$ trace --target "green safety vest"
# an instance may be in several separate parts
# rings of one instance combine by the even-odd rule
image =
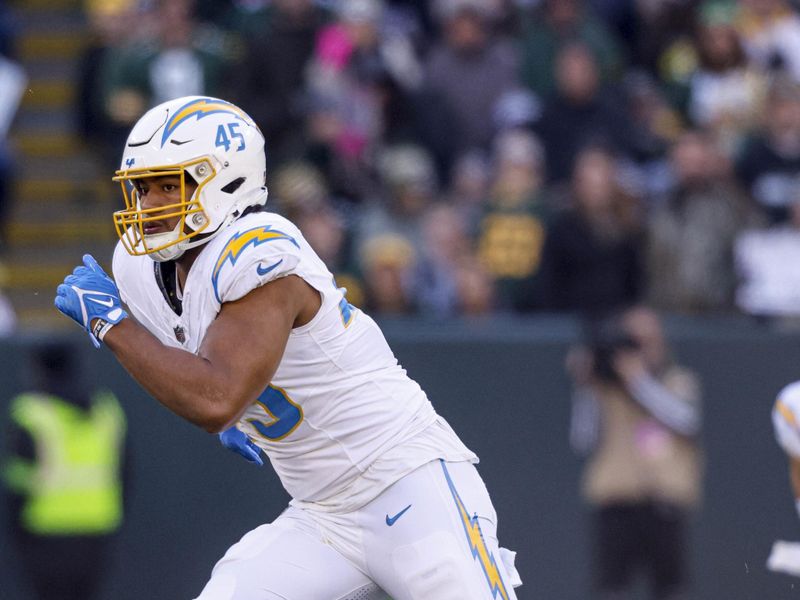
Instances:
[[[103,535],[117,530],[122,520],[122,485],[120,475],[120,462],[126,425],[124,413],[114,395],[104,391],[94,397],[91,409],[87,411],[56,397],[37,393],[27,393],[17,396],[11,403],[11,418],[33,438],[37,458],[35,462],[18,458],[11,459],[3,470],[4,479],[11,490],[27,497],[22,510],[21,523],[26,530],[37,535]]]

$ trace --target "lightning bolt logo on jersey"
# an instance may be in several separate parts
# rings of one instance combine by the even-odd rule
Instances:
[[[250,125],[255,126],[254,122],[240,109],[234,105],[220,100],[209,98],[194,99],[180,108],[173,114],[165,125],[161,140],[162,147],[178,127],[183,123],[189,119],[196,116],[198,120],[212,114],[227,113],[245,122]]]
[[[494,598],[499,598],[503,600],[509,600],[509,595],[502,580],[495,558],[487,547],[476,516],[471,518],[468,511],[456,489],[444,461],[440,461],[449,487],[458,510],[459,514],[473,557],[479,561],[491,591]]]
[[[241,255],[249,246],[256,247],[264,243],[281,240],[287,240],[299,249],[299,245],[293,237],[281,231],[272,229],[270,225],[262,227],[256,227],[234,235],[229,240],[219,255],[212,274],[212,283],[217,301],[221,301],[218,289],[218,282],[222,269],[227,264],[234,266]],[[257,272],[262,275],[270,272],[259,266]]]

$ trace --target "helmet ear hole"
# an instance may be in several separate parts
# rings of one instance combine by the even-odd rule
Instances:
[[[233,180],[220,189],[221,191],[228,194],[233,194],[236,190],[240,188],[242,184],[246,181],[246,177],[240,177]]]

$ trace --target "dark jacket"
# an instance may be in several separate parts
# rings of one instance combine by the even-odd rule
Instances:
[[[632,304],[639,298],[642,285],[642,266],[640,258],[641,236],[636,233],[628,233],[609,239],[602,239],[581,215],[574,211],[567,211],[554,221],[548,231],[543,249],[538,288],[543,308],[547,310],[596,312],[614,310]]]

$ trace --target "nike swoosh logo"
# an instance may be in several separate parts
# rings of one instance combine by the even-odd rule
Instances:
[[[386,518],[386,522],[387,526],[393,526],[398,519],[408,510],[413,506],[410,504],[391,518],[387,513]]]
[[[182,145],[190,142],[194,140],[189,140],[179,141],[174,139],[169,141],[171,142],[169,143],[176,145]]]
[[[283,259],[281,259],[269,267],[263,268],[260,263],[257,267],[257,274],[262,276],[267,274],[273,270],[281,263]]]
[[[87,296],[87,298],[86,299],[106,307],[110,308],[112,307],[114,303],[112,299],[102,300],[98,298]]]

